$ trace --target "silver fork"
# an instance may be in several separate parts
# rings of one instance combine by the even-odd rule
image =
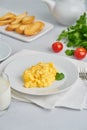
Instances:
[[[83,80],[87,80],[87,69],[86,71],[85,67],[81,67],[79,71],[79,77]]]

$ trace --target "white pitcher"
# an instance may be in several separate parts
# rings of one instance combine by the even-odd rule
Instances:
[[[74,23],[80,16],[81,15],[86,11],[86,6],[85,8],[84,0],[55,0],[57,1],[51,0],[41,0],[47,4],[50,10],[50,11],[54,17],[55,19],[56,17],[57,22],[64,25],[70,25]]]

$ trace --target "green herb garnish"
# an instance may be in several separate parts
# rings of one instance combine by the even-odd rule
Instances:
[[[68,49],[65,51],[66,55],[71,56],[75,55],[74,54],[74,50],[71,49],[71,50]]]
[[[61,80],[66,76],[62,73],[58,73],[57,71],[55,78],[55,80]]]
[[[57,41],[64,40],[66,41],[64,42],[67,46],[67,47],[71,48],[70,47],[74,48],[81,47],[85,48],[87,51],[87,16],[85,12],[83,15],[82,14],[78,20],[77,20],[75,25],[71,26],[70,26],[65,30],[63,30],[60,34],[57,39]],[[69,52],[71,51],[65,51],[66,54],[71,55],[73,51]]]

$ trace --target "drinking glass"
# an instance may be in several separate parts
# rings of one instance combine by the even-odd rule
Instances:
[[[8,109],[11,101],[11,93],[10,84],[8,79],[1,76],[0,77],[0,116],[5,113]]]

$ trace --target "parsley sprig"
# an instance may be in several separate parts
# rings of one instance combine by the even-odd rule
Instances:
[[[68,41],[66,42],[65,42],[68,48],[69,47],[74,47],[72,48],[82,47],[86,49],[87,51],[87,18],[86,11],[83,15],[82,14],[78,20],[77,20],[75,25],[70,26],[65,30],[62,31],[58,37],[57,40],[58,41],[65,39],[65,41]],[[68,50],[69,53],[68,54],[70,53],[70,56],[73,51],[69,52]],[[67,54],[67,50],[65,53]]]
[[[62,73],[58,73],[57,71],[55,78],[55,80],[60,80],[64,79],[65,75]]]

